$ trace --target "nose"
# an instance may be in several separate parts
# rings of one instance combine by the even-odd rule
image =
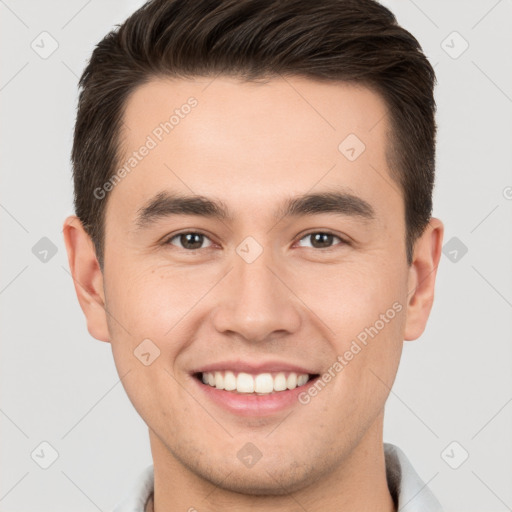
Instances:
[[[291,275],[273,265],[270,250],[265,248],[262,253],[256,260],[249,263],[235,253],[233,270],[229,273],[222,289],[222,296],[213,316],[213,324],[217,331],[225,335],[235,333],[248,342],[262,342],[297,332],[301,324],[300,301],[293,293],[293,284]]]

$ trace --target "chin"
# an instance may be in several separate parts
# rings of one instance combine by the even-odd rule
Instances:
[[[294,492],[304,488],[310,485],[313,479],[313,474],[304,467],[299,467],[291,461],[288,465],[283,465],[282,459],[279,464],[268,464],[265,466],[255,467],[261,464],[261,461],[251,468],[239,467],[231,468],[224,466],[225,470],[220,474],[216,470],[214,475],[210,472],[206,478],[219,487],[226,490],[246,495],[261,496],[288,496],[290,492]]]

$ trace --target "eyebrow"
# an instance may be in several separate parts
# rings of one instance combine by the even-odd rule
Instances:
[[[234,220],[234,216],[223,202],[217,199],[212,199],[199,195],[183,195],[160,192],[139,209],[137,214],[136,223],[139,228],[145,228],[160,219],[176,215],[191,215],[231,222]],[[286,217],[302,216],[329,213],[335,213],[372,221],[375,217],[375,211],[369,203],[361,198],[352,194],[343,192],[323,192],[306,194],[286,199],[280,208],[274,212],[274,218],[279,219]]]

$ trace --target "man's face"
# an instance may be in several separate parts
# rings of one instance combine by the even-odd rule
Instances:
[[[109,193],[105,221],[104,289],[110,338],[115,362],[130,400],[149,427],[155,460],[167,461],[223,487],[244,492],[284,493],[316,481],[348,459],[356,445],[381,431],[384,404],[396,373],[404,337],[409,271],[406,260],[403,198],[386,165],[388,118],[383,100],[368,89],[345,84],[324,84],[299,78],[275,79],[263,85],[219,77],[214,80],[155,80],[137,89],[126,104],[120,168],[145,143],[150,149]],[[225,372],[282,375],[271,382],[267,376],[256,379],[261,385],[293,385],[291,371],[320,376],[295,389],[260,395],[215,389],[201,381],[198,372],[216,367],[225,378]],[[283,216],[285,202],[301,195],[324,193],[351,195],[352,200],[339,200],[334,211],[311,208]],[[231,214],[225,217],[177,213],[169,200],[172,195],[201,197],[220,204]],[[162,126],[178,110],[171,129]],[[331,378],[318,383],[329,369]],[[240,382],[254,382],[243,375]]]

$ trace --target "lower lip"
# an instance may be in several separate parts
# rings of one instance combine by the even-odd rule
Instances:
[[[307,383],[292,390],[281,391],[263,395],[259,395],[250,393],[240,393],[232,391],[221,390],[203,383],[195,377],[191,377],[206,395],[212,401],[230,412],[243,416],[264,416],[279,412],[294,405],[300,405],[298,395],[303,392],[315,382],[318,377],[311,379]]]

